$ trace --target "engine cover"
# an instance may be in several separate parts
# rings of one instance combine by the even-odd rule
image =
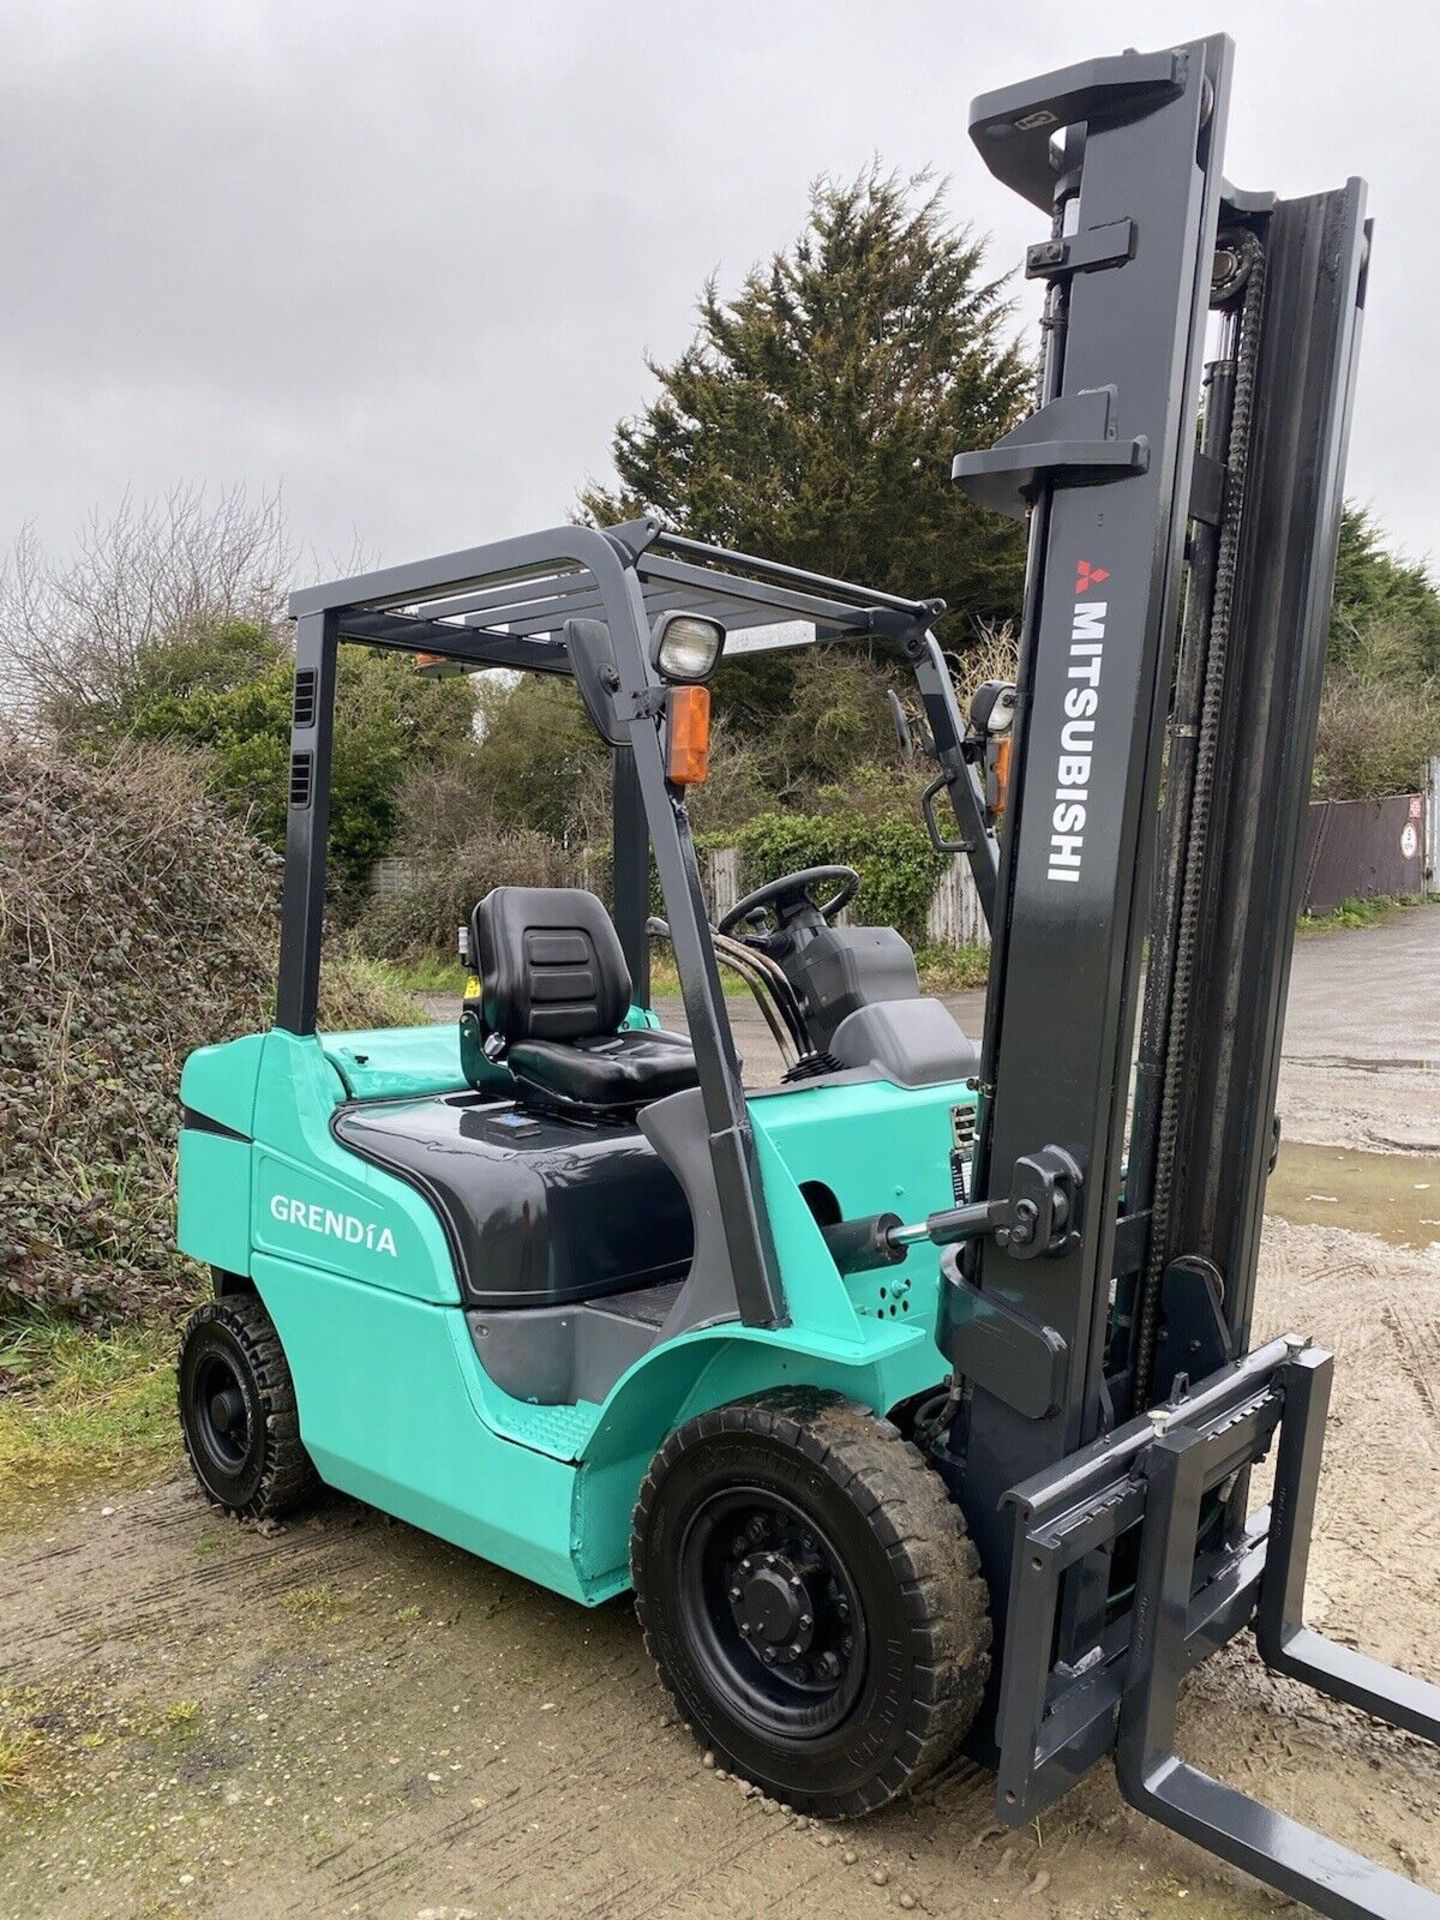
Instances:
[[[634,1125],[583,1125],[519,1111],[471,1092],[415,1101],[355,1104],[338,1110],[331,1127],[340,1144],[417,1188],[433,1206],[446,1232],[465,1305],[492,1308],[561,1305],[672,1279],[689,1267],[694,1231],[679,1182]]]

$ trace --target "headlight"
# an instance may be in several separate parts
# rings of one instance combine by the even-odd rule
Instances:
[[[993,738],[1008,735],[1012,729],[1015,709],[1016,687],[1010,682],[990,681],[983,684],[976,692],[971,702],[970,727],[975,734]]]
[[[679,611],[660,614],[652,630],[651,658],[658,672],[668,681],[681,684],[701,682],[709,678],[718,663],[726,639],[726,631],[721,622]]]

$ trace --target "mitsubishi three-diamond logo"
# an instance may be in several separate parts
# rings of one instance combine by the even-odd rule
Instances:
[[[1077,564],[1077,577],[1074,591],[1077,597],[1089,591],[1092,586],[1101,584],[1110,578],[1108,569],[1093,566],[1088,560],[1080,560]]]

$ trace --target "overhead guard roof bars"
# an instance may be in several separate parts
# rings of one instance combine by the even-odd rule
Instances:
[[[570,672],[562,635],[567,619],[606,616],[605,574],[617,563],[635,573],[648,619],[675,607],[717,618],[732,635],[751,632],[755,650],[880,636],[880,615],[926,626],[946,610],[943,599],[915,600],[668,533],[656,519],[647,518],[602,530],[570,526],[352,577],[294,593],[288,606],[292,616],[334,612],[340,640],[441,654],[470,664],[556,673]]]

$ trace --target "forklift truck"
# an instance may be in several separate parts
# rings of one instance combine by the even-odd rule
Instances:
[[[1232,48],[1220,37],[1088,62],[977,100],[970,130],[990,171],[1048,217],[1025,271],[1045,283],[1043,384],[1035,413],[992,449],[958,454],[954,477],[977,502],[1030,520],[1030,552],[1018,680],[960,714],[932,625],[943,608],[697,543],[645,519],[604,530],[570,526],[299,592],[280,983],[275,1029],[194,1054],[183,1074],[178,1240],[216,1279],[183,1335],[178,1384],[185,1442],[204,1492],[239,1516],[283,1512],[322,1480],[590,1606],[633,1588],[646,1640],[686,1720],[727,1765],[806,1812],[864,1814],[926,1776],[967,1739],[996,1766],[998,1817],[1027,1824],[1105,1754],[1133,1805],[1324,1915],[1437,1920],[1440,1899],[1187,1766],[1173,1744],[1185,1671],[1246,1629],[1269,1666],[1432,1742],[1440,1738],[1440,1692],[1308,1630],[1301,1610],[1333,1360],[1299,1334],[1251,1346],[1250,1325],[1356,350],[1370,237],[1361,183],[1295,201],[1234,188],[1221,172]],[[579,889],[499,888],[477,906],[466,936],[474,977],[459,1025],[323,1036],[316,1029],[337,647],[346,642],[418,654],[430,670],[513,669],[571,676],[614,761],[614,914]],[[709,924],[685,800],[705,771],[710,680],[724,648],[866,645],[912,671],[934,773],[922,805],[936,847],[968,857],[993,935],[982,1045],[919,989],[912,955],[893,931],[840,924],[856,876],[839,867],[786,875]],[[720,988],[721,963],[749,978],[786,1053],[779,1087],[747,1087]],[[688,1036],[661,1034],[648,1004],[651,857],[681,978]],[[1274,1456],[1271,1503],[1250,1512],[1251,1470]]]

